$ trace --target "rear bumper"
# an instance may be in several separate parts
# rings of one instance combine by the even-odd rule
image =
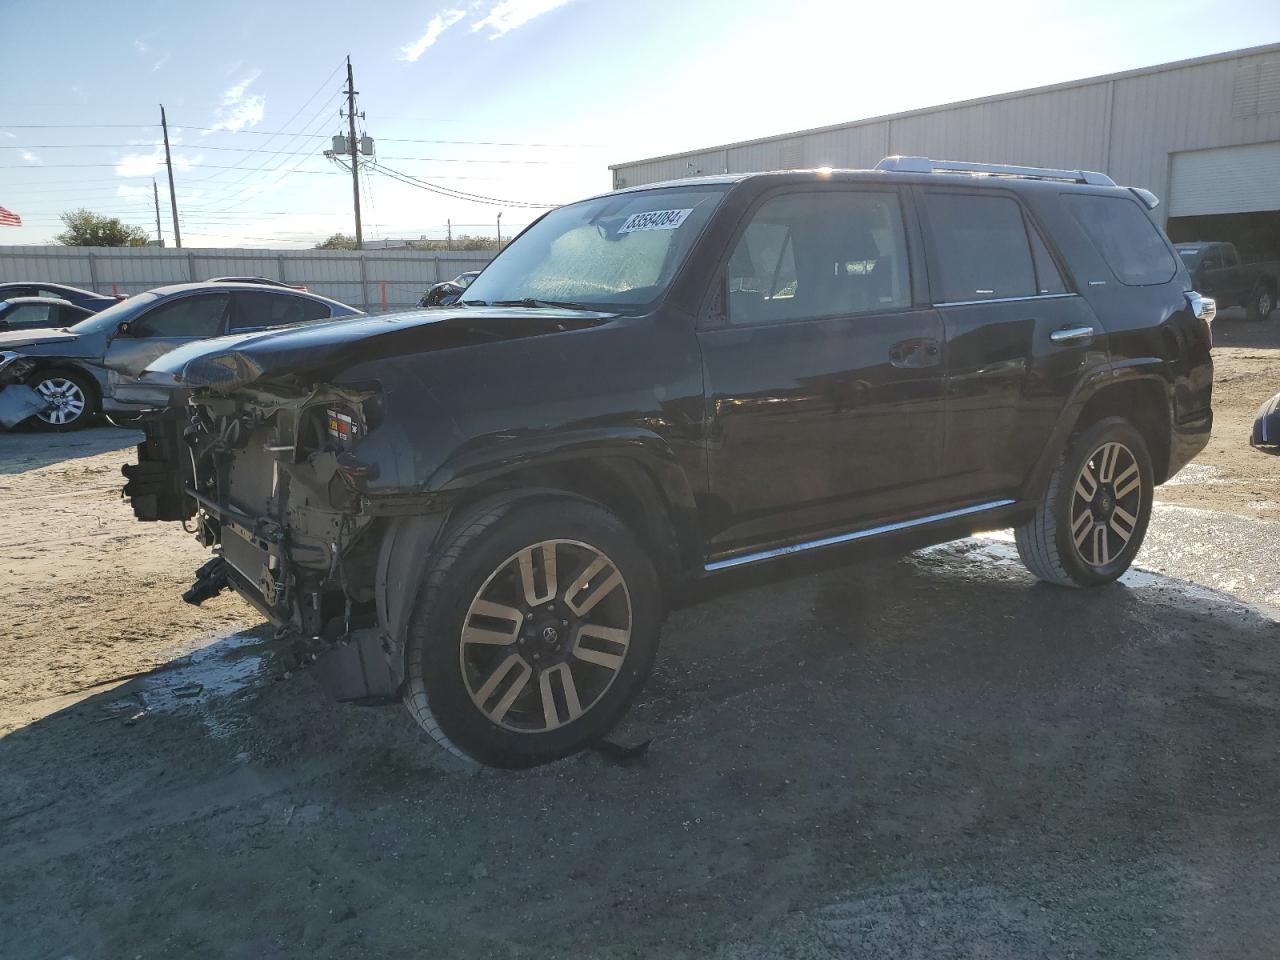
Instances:
[[[1174,425],[1170,440],[1169,461],[1167,474],[1164,480],[1169,480],[1206,447],[1210,438],[1213,422],[1213,415],[1211,410],[1195,417]]]

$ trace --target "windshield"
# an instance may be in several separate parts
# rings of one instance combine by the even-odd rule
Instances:
[[[158,299],[157,294],[146,292],[131,297],[83,320],[68,328],[71,332],[81,335],[92,334],[107,330],[113,330],[120,322],[132,319],[138,312]]]
[[[643,307],[661,297],[726,190],[724,186],[691,186],[612,195],[569,205],[550,212],[511,243],[469,287],[463,303],[476,305],[529,301],[543,301],[609,310]]]

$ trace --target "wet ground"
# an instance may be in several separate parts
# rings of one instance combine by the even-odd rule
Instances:
[[[0,531],[9,626],[0,647],[0,957],[516,957],[931,958],[1274,958],[1280,927],[1280,521],[1250,507],[1280,469],[1280,458],[1253,454],[1242,500],[1193,494],[1240,484],[1228,459],[1162,493],[1137,570],[1098,592],[1064,591],[1036,583],[1019,565],[1007,534],[996,533],[875,563],[791,569],[791,580],[761,572],[670,617],[653,678],[617,736],[624,743],[654,738],[646,760],[622,766],[593,753],[519,774],[470,771],[429,748],[400,706],[337,705],[322,696],[312,670],[289,671],[280,650],[240,601],[222,596],[197,618],[176,596],[201,554],[176,527],[133,524],[114,489],[131,437],[100,431],[11,445],[0,474],[6,517],[19,508],[29,523]]]

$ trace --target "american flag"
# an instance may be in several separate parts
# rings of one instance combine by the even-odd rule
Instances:
[[[22,221],[20,216],[1,206],[0,207],[0,226],[22,226]]]

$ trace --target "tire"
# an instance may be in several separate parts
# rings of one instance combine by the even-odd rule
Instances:
[[[407,632],[405,648],[405,705],[422,728],[449,752],[493,766],[513,769],[538,765],[572,754],[605,735],[619,721],[652,668],[662,616],[662,599],[653,563],[630,532],[613,514],[593,502],[553,493],[514,498],[509,494],[479,505],[449,525],[419,586]]]
[[[1070,440],[1032,517],[1014,530],[1019,557],[1030,572],[1042,580],[1062,586],[1087,587],[1113,582],[1129,568],[1145,536],[1152,505],[1153,473],[1148,447],[1141,433],[1128,421],[1117,416],[1094,424]],[[1094,497],[1084,499],[1092,477]],[[1131,467],[1137,467],[1137,483],[1134,487]]]
[[[1246,306],[1246,312],[1249,320],[1257,322],[1266,321],[1275,308],[1275,298],[1270,288],[1264,285],[1260,285],[1250,298]]]
[[[62,432],[78,429],[89,424],[99,412],[100,402],[96,386],[91,377],[80,371],[67,368],[53,368],[39,371],[29,377],[25,382],[39,393],[57,402],[59,406],[24,420],[24,426],[36,430]]]

